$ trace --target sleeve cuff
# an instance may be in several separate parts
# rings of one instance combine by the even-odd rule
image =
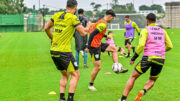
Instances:
[[[79,23],[73,26],[76,27],[81,24]]]
[[[139,55],[136,53],[135,53],[133,57],[132,56],[131,61],[135,61],[137,59]]]

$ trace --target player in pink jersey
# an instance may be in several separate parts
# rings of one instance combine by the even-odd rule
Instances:
[[[109,37],[110,35],[111,39],[106,39],[106,43],[114,46],[118,47],[118,53],[119,51],[121,55],[124,54],[125,54],[125,50],[122,48],[116,45],[115,44],[113,38],[113,32],[111,31],[109,31],[108,34]],[[110,56],[110,52],[108,52],[109,57]]]
[[[171,49],[173,48],[172,42],[171,41],[166,31],[156,25],[156,15],[152,13],[151,13],[147,15],[146,20],[147,18],[146,24],[147,22],[147,27],[142,30],[140,34],[139,44],[137,49],[134,55],[131,59],[130,64],[133,65],[135,61],[142,51],[144,50],[144,54],[142,60],[137,64],[130,77],[127,83],[121,99],[118,101],[126,101],[126,99],[134,84],[136,79],[144,73],[150,68],[151,68],[151,71],[149,79],[146,83],[144,89],[140,91],[134,101],[140,101],[142,96],[148,91],[152,88],[159,76],[164,64],[165,58],[165,53]]]

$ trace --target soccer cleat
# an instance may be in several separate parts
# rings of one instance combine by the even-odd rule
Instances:
[[[125,101],[127,100],[123,100],[119,99],[118,101]]]
[[[139,95],[133,100],[136,101],[140,101],[144,93],[145,92],[141,91],[137,94]]]
[[[88,90],[93,91],[97,91],[97,90],[94,86],[90,86],[89,85]]]
[[[124,73],[128,72],[128,69],[123,69],[119,72],[122,73]]]
[[[121,57],[123,57],[123,55],[118,56]]]

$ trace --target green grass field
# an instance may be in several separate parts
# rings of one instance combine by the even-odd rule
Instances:
[[[3,35],[0,39],[0,101],[59,101],[59,80],[61,77],[60,73],[56,68],[51,59],[50,54],[50,41],[44,32],[27,33],[23,33],[19,32],[17,33],[0,33]],[[89,54],[88,61],[88,69],[83,69],[83,60],[81,56],[80,61],[81,63],[79,69],[81,74],[78,86],[76,92],[75,97],[75,101],[117,101],[121,96],[123,92],[126,83],[134,67],[129,65],[129,59],[123,58],[119,58],[120,63],[122,63],[124,67],[129,69],[129,72],[125,74],[118,74],[113,73],[111,68],[113,63],[111,57],[106,54],[108,53],[102,53],[102,69],[99,74],[95,82],[95,87],[99,90],[96,92],[92,92],[87,89],[89,83],[91,72],[93,68],[92,62]],[[160,77],[153,88],[143,97],[142,101],[180,101],[180,52],[179,54],[180,46],[180,29],[169,29],[168,32],[175,48],[166,54],[167,58],[162,72]],[[136,82],[134,88],[129,95],[127,101],[133,101],[137,94],[139,90],[143,89],[145,83],[148,79],[149,75],[149,71],[140,77]],[[114,31],[114,39],[117,45],[124,47],[123,31]],[[49,95],[48,93],[54,91],[58,94],[54,95]],[[138,37],[134,40],[134,45],[137,45],[138,41]],[[104,72],[111,72],[111,75],[105,75]],[[138,62],[142,56],[140,56],[136,62]],[[74,43],[72,46],[74,50]],[[68,89],[66,95],[67,98]]]

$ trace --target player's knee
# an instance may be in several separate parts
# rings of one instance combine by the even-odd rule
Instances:
[[[102,70],[101,69],[101,65],[97,65],[95,69],[98,71]]]

